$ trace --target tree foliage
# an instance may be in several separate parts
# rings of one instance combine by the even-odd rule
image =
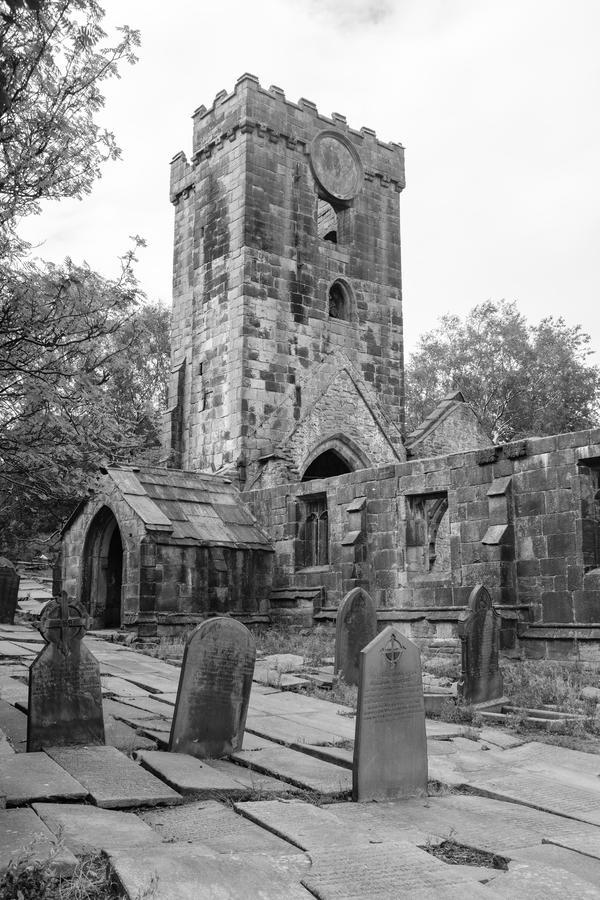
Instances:
[[[100,127],[95,118],[105,102],[100,87],[105,80],[119,76],[119,63],[136,61],[134,51],[139,42],[139,33],[123,26],[115,43],[107,40],[101,26],[103,11],[94,0],[53,0],[18,2],[12,0],[0,17],[0,225],[11,226],[18,217],[39,211],[39,200],[66,197],[80,197],[89,192],[104,160],[117,158],[120,151],[111,132]]]
[[[157,460],[168,360],[168,313],[163,307],[140,304],[141,295],[132,270],[133,252],[122,258],[122,271],[117,279],[104,279],[86,266],[78,266],[68,260],[61,266],[28,261],[0,273],[0,531],[24,519],[53,520],[84,494],[90,479],[107,461]]]
[[[494,441],[501,442],[529,435],[544,435],[578,430],[594,426],[600,419],[600,370],[589,361],[592,354],[589,336],[578,326],[569,326],[563,318],[548,317],[531,326],[519,311],[515,302],[488,301],[473,308],[463,319],[453,314],[442,316],[437,327],[421,336],[415,352],[408,359],[406,374],[409,431],[415,428],[444,396],[459,389],[471,404]]]
[[[9,546],[14,537],[52,529],[84,493],[100,466],[114,460],[153,459],[157,456],[160,411],[164,401],[169,335],[167,311],[144,303],[133,272],[134,251],[123,256],[120,276],[108,279],[68,259],[60,266],[32,260],[18,234],[19,218],[40,211],[41,200],[85,196],[99,176],[102,163],[121,154],[112,133],[97,123],[103,103],[102,84],[118,76],[122,63],[134,63],[139,34],[125,25],[112,40],[102,31],[103,9],[93,0],[0,0],[0,538]]]

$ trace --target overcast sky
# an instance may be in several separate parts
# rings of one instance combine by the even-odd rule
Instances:
[[[143,33],[138,65],[124,67],[121,80],[107,85],[103,123],[116,133],[123,160],[105,165],[103,177],[86,200],[47,204],[40,216],[29,219],[22,229],[44,258],[85,260],[105,274],[115,271],[115,258],[127,248],[129,234],[140,233],[149,244],[139,255],[139,276],[149,297],[170,303],[173,210],[168,201],[169,161],[179,149],[191,153],[191,114],[201,103],[209,106],[219,89],[231,90],[243,71],[258,75],[262,86],[279,85],[291,101],[306,96],[323,114],[344,113],[351,127],[369,126],[381,139],[401,142],[406,148],[407,186],[401,197],[406,349],[446,311],[464,312],[485,299],[515,299],[531,322],[551,314],[583,326],[600,350],[600,0],[239,0],[210,1],[104,0],[107,30],[125,22]]]

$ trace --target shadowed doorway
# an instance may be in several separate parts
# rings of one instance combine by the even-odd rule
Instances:
[[[116,518],[108,507],[103,507],[96,515],[90,524],[86,538],[84,548],[82,591],[82,600],[92,619],[94,628],[118,628],[121,624],[121,601],[123,577],[123,544]]]

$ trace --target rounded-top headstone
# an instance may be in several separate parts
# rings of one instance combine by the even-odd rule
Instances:
[[[255,662],[255,643],[251,632],[242,624],[228,617],[217,617],[201,623],[190,635],[185,648],[169,745],[169,751],[189,754],[199,758],[219,758],[241,749]]]
[[[334,667],[335,673],[341,676],[347,684],[357,685],[359,681],[360,659],[361,650],[377,635],[377,616],[374,602],[368,593],[361,588],[355,588],[344,597],[337,612],[336,623],[335,662]]]
[[[13,624],[18,600],[18,590],[20,581],[20,577],[13,563],[5,557],[0,557],[0,624]]]
[[[491,595],[484,585],[478,584],[472,590],[467,603],[467,610],[460,616],[458,625],[462,654],[462,669],[458,692],[464,701],[472,703],[481,703],[497,699],[503,695],[503,679],[499,664],[500,616],[493,607]]]

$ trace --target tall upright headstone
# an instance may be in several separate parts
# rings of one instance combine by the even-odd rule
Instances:
[[[361,651],[377,634],[377,616],[374,602],[368,593],[361,588],[355,588],[344,597],[337,612],[336,623],[335,658],[334,670],[336,674],[341,676],[347,684],[354,685],[359,684],[360,656]]]
[[[242,624],[228,617],[217,617],[201,623],[190,635],[185,648],[169,744],[169,751],[186,753],[201,759],[221,757],[241,749],[249,700],[255,661],[255,643],[251,632]]]
[[[20,577],[15,567],[11,561],[4,557],[0,557],[0,624],[13,624],[18,600],[18,590],[20,581]]]
[[[388,800],[425,795],[427,791],[428,770],[423,687],[419,649],[394,626],[388,626],[361,651],[359,688],[353,766],[353,801]]]
[[[459,620],[459,634],[461,641],[462,663],[462,672],[459,684],[459,694],[467,703],[481,703],[500,698],[503,693],[503,680],[499,665],[499,651],[501,620],[497,611],[493,608],[490,594],[483,585],[479,584],[473,588],[468,600],[468,607]]]
[[[87,617],[83,606],[63,593],[60,599],[54,599],[47,604],[40,619],[40,630],[47,643],[29,668],[29,682],[27,752],[38,751],[44,747],[81,744],[105,744],[100,671],[98,662],[82,641],[86,629]]]

